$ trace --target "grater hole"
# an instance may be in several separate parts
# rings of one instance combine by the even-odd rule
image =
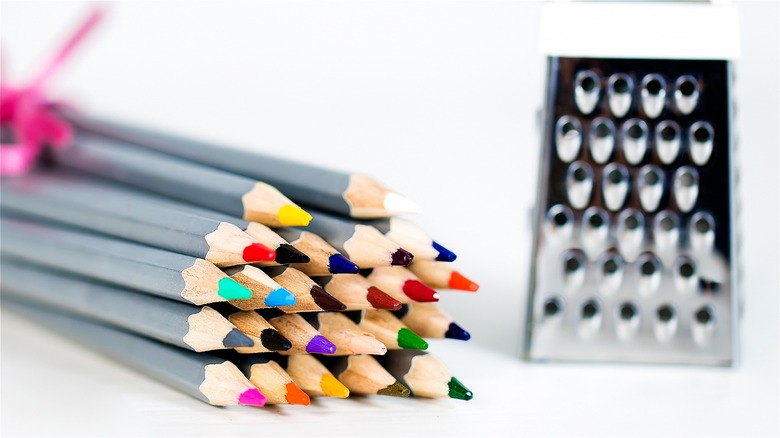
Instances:
[[[650,94],[654,95],[658,95],[660,92],[662,88],[660,81],[656,79],[653,79],[646,83],[646,89]]]
[[[707,324],[714,320],[713,319],[712,311],[709,307],[705,306],[696,311],[695,316],[696,321],[701,324]]]
[[[596,136],[599,138],[605,138],[611,135],[611,130],[607,124],[602,122],[602,123],[597,124],[595,128]]]
[[[596,86],[596,82],[592,76],[585,76],[580,82],[580,86],[584,91],[589,92],[595,89]]]
[[[706,142],[710,140],[710,131],[704,127],[698,127],[694,132],[694,138],[696,141],[701,143]]]
[[[675,316],[675,310],[671,306],[667,305],[663,305],[657,309],[657,316],[660,321],[664,322],[668,322],[672,320]]]
[[[695,272],[695,270],[692,264],[688,262],[683,262],[679,267],[679,272],[682,277],[689,278],[693,276]]]
[[[705,218],[701,218],[696,221],[695,226],[697,232],[701,233],[705,233],[709,232],[711,228],[710,225],[709,220],[708,222]]]
[[[641,264],[640,268],[642,275],[646,276],[650,276],[654,274],[656,272],[656,268],[655,264],[650,261],[646,261]]]
[[[628,92],[629,90],[629,85],[626,79],[622,78],[617,78],[613,83],[613,89],[618,93],[623,94]]]
[[[631,320],[636,316],[638,312],[636,306],[630,303],[625,303],[620,306],[619,310],[620,318],[624,320]]]
[[[564,136],[568,136],[572,133],[577,132],[577,127],[571,122],[567,122],[563,124],[562,128],[561,128],[564,135]]]
[[[689,97],[693,95],[695,91],[696,87],[694,83],[689,80],[685,80],[681,82],[679,86],[679,90],[683,96]]]
[[[590,300],[583,305],[581,314],[584,319],[591,319],[595,317],[599,312],[599,307],[597,302]]]
[[[661,136],[663,140],[667,141],[671,141],[677,138],[678,134],[677,129],[670,125],[668,125],[661,129]]]
[[[580,167],[576,169],[575,169],[573,173],[573,175],[576,181],[581,182],[586,180],[588,176],[587,172],[584,168]]]
[[[636,217],[632,215],[626,217],[624,223],[626,227],[630,230],[634,230],[638,228],[640,223],[637,217]]]
[[[644,176],[644,181],[646,185],[651,185],[649,186],[656,185],[659,181],[660,179],[658,174],[656,172],[650,171],[652,172],[647,172]]]
[[[598,214],[593,214],[589,219],[588,221],[590,225],[594,228],[598,228],[604,225],[604,219]]]
[[[609,172],[608,177],[609,181],[614,184],[618,184],[622,182],[623,180],[623,174],[617,169],[613,169],[613,170]]]
[[[644,135],[644,131],[639,124],[634,124],[630,126],[628,130],[628,134],[631,138],[636,140],[641,139]]]
[[[613,259],[609,259],[604,262],[603,268],[603,272],[606,274],[613,274],[617,272],[619,267],[617,262]]]
[[[680,180],[681,184],[685,187],[692,187],[694,184],[695,180],[693,175],[689,172],[685,172],[680,175]]]
[[[581,266],[581,265],[580,261],[575,257],[571,256],[565,260],[565,266],[566,272],[570,273],[579,270]]]
[[[559,298],[549,298],[544,302],[543,311],[545,316],[550,317],[555,315],[559,313],[562,309],[562,304]]]

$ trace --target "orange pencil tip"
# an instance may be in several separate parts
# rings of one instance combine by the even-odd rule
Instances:
[[[310,397],[305,393],[296,385],[291,382],[286,385],[287,393],[285,397],[288,403],[296,405],[302,405],[306,406],[310,405]]]
[[[457,271],[453,271],[450,276],[449,282],[448,284],[449,288],[459,290],[475,292],[479,289],[479,285],[465,277]]]

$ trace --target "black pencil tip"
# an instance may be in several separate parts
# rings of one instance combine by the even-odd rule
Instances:
[[[260,338],[263,345],[266,349],[273,351],[285,351],[290,350],[292,346],[291,342],[277,331],[269,328],[261,331]]]
[[[305,263],[309,263],[310,259],[308,256],[289,244],[281,244],[276,250],[276,256],[275,261],[280,264]]]
[[[251,338],[250,338],[236,328],[234,328],[225,336],[222,343],[225,347],[229,348],[246,347],[250,347],[254,346],[254,343]]]

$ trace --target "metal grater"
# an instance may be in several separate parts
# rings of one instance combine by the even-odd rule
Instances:
[[[723,365],[731,365],[735,359],[738,307],[736,288],[735,181],[732,111],[732,63],[727,60],[704,60],[550,56],[548,60],[546,108],[537,206],[525,353],[529,359],[582,360]]]

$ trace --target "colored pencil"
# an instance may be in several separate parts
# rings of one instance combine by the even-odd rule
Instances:
[[[417,260],[408,268],[422,281],[429,286],[433,288],[451,289],[475,292],[479,289],[479,285],[464,276],[457,271],[453,269],[446,263],[424,260]]]
[[[341,311],[346,309],[346,306],[323,289],[310,278],[301,272],[291,267],[274,267],[270,268],[266,268],[265,272],[273,279],[296,296],[296,302],[295,306],[279,306],[280,309],[286,312],[317,311]]]
[[[240,369],[253,385],[257,387],[266,397],[266,404],[287,404],[308,406],[311,398],[296,384],[288,373],[275,360],[255,355],[229,355],[224,357],[234,363]]]
[[[288,374],[299,387],[311,397],[323,397],[347,398],[349,394],[349,389],[337,379],[333,375],[324,365],[311,355],[300,354],[281,358],[279,359],[285,361],[285,369]]]
[[[207,353],[197,353],[177,348],[143,337],[67,314],[14,302],[4,299],[2,304],[60,334],[67,336],[125,365],[149,376],[171,387],[205,402],[217,406],[238,405],[261,406],[265,405],[265,397],[240,371],[234,364]]]
[[[387,266],[407,266],[413,261],[413,255],[383,235],[374,227],[362,224],[356,224],[340,218],[320,212],[314,211],[312,221],[306,230],[318,235],[343,254],[351,261],[362,268],[367,268]]]
[[[401,310],[392,312],[412,330],[421,336],[427,338],[447,338],[461,340],[469,340],[472,336],[460,326],[454,322],[452,318],[435,304],[431,303],[411,303],[403,305]]]
[[[452,262],[457,258],[456,254],[440,244],[427,235],[420,227],[410,221],[395,217],[363,221],[362,224],[373,226],[389,239],[395,242],[415,256],[415,260],[435,260],[445,262]]]
[[[473,399],[473,393],[464,386],[441,361],[430,353],[416,350],[396,350],[390,352],[384,357],[378,359],[384,368],[399,381],[409,388],[413,396],[417,397],[438,398],[447,397],[467,401]]]
[[[184,213],[176,203],[80,176],[58,172],[37,172],[14,178],[4,179],[0,191],[0,206],[4,212],[60,223],[204,259],[220,267],[273,260],[276,254],[258,242],[234,225]]]
[[[342,313],[334,312],[321,312],[317,313],[302,314],[301,316],[336,346],[335,355],[344,355],[363,354],[382,355],[387,352],[387,347],[372,334],[362,330],[356,323]]]
[[[333,375],[349,389],[351,393],[365,395],[381,395],[401,397],[407,397],[411,394],[409,389],[397,380],[380,365],[375,358],[369,355],[353,355],[351,356],[319,357],[318,359],[326,366]]]
[[[308,308],[308,304],[305,299],[302,303],[298,303],[296,295],[275,281],[264,272],[257,267],[246,265],[241,266],[226,268],[225,271],[233,280],[254,292],[251,297],[247,299],[230,300],[230,304],[243,310],[285,306],[298,306],[299,304],[304,308]]]
[[[2,234],[2,254],[42,266],[97,279],[173,300],[199,305],[234,299],[245,299],[252,296],[252,291],[233,280],[211,263],[201,259],[155,248],[83,232],[39,224],[22,222],[14,219],[3,217],[0,227]]]
[[[299,314],[278,314],[273,317],[274,313],[269,313],[267,318],[268,322],[286,338],[290,340],[292,348],[284,352],[287,354],[301,354],[305,353],[320,354],[334,354],[336,351],[336,346],[328,339],[320,333],[312,326]]]
[[[93,282],[89,280],[47,270],[26,266],[17,261],[2,259],[2,280],[3,292],[20,300],[32,301],[98,320],[168,343],[195,351],[202,351],[253,346],[253,341],[217,312],[208,306],[200,307],[156,297]]]
[[[55,153],[58,164],[172,198],[192,203],[230,215],[272,226],[307,226],[312,217],[271,185],[152,151],[134,147],[118,140],[78,132],[71,147],[58,149]]]
[[[363,310],[365,311],[351,312],[345,315],[357,323],[358,327],[372,334],[389,349],[419,349],[424,350],[428,348],[428,343],[417,334],[411,330],[401,321],[397,317],[387,310]]]
[[[332,246],[319,236],[311,232],[295,228],[281,228],[276,230],[279,235],[285,239],[295,248],[309,257],[309,262],[305,264],[294,264],[293,267],[300,270],[310,276],[318,276],[336,274],[355,274],[359,271],[359,267],[341,254]]]
[[[359,218],[376,218],[418,212],[419,207],[405,197],[391,190],[367,175],[353,174],[306,164],[262,153],[244,151],[187,139],[146,129],[129,126],[68,111],[63,114],[79,128],[126,141],[162,152],[270,183],[298,202],[343,215]]]
[[[311,261],[309,256],[292,245],[278,234],[268,227],[258,222],[249,222],[246,227],[242,228],[249,235],[276,252],[275,263],[280,265],[291,264],[295,264],[295,266],[307,266]]]
[[[434,302],[439,300],[439,293],[432,289],[426,285],[408,269],[401,267],[384,267],[364,271],[363,275],[373,284],[395,299],[402,303],[417,302]]]
[[[366,278],[361,275],[341,274],[325,277],[317,277],[313,278],[324,290],[346,305],[346,308],[350,310],[367,309],[378,309],[399,310],[401,307],[401,303],[370,283]]]
[[[292,347],[292,343],[286,338],[258,313],[254,311],[236,311],[234,312],[223,312],[223,315],[227,314],[228,320],[237,327],[240,331],[253,340],[255,346],[247,347],[236,347],[236,351],[243,354],[272,352],[279,351],[289,351]]]

